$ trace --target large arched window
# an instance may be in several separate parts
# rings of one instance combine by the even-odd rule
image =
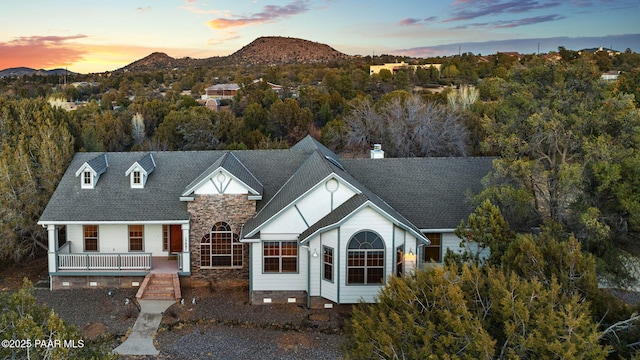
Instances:
[[[224,222],[217,222],[212,228],[209,234],[204,235],[201,241],[200,248],[201,252],[200,259],[201,268],[217,268],[242,267],[243,251],[243,244],[239,242],[239,236],[232,232],[230,225]]]
[[[385,268],[384,270],[385,251],[384,242],[379,235],[371,231],[362,231],[357,233],[350,239],[348,244],[347,275],[347,284],[380,284],[384,282]]]

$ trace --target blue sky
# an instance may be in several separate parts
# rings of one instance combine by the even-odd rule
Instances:
[[[261,36],[283,36],[296,37],[327,44],[342,52],[352,55],[392,54],[422,57],[455,54],[459,51],[488,54],[498,51],[518,51],[523,53],[546,52],[562,46],[575,50],[587,47],[610,47],[623,51],[628,48],[640,53],[640,0],[467,0],[425,1],[251,0],[247,1],[195,0],[145,0],[77,1],[24,0],[3,5],[0,17],[0,69],[21,66],[49,69],[59,67],[82,73],[115,70],[156,51],[164,52],[171,56],[200,58],[228,55]]]

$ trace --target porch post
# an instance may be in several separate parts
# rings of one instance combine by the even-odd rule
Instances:
[[[49,273],[57,272],[57,252],[58,246],[56,226],[51,224],[47,225],[48,239],[48,269]]]
[[[190,236],[189,234],[190,226],[187,222],[187,224],[181,224],[182,234],[182,239],[183,243],[182,252],[181,257],[182,255],[182,272],[187,273],[191,272],[190,271]]]

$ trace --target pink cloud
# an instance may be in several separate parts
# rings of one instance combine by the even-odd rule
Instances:
[[[275,21],[295,15],[303,13],[309,10],[308,4],[308,0],[296,0],[284,6],[270,5],[264,6],[261,12],[256,13],[245,16],[231,15],[232,19],[226,18],[218,18],[208,22],[209,26],[215,29],[224,29],[232,27],[238,27],[266,23]]]
[[[54,67],[67,66],[83,59],[86,52],[67,42],[71,40],[86,38],[86,35],[76,35],[72,36],[39,36],[23,37],[17,38],[8,42],[0,42],[0,51],[3,55],[0,59],[0,69],[23,66],[34,68],[44,68],[46,69]]]

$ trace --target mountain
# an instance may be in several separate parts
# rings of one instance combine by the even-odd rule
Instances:
[[[326,62],[351,58],[351,57],[332,48],[328,45],[297,38],[283,37],[260,37],[229,56],[221,57],[213,57],[202,59],[196,59],[188,57],[177,59],[160,52],[155,52],[122,68],[115,70],[114,73],[164,70],[177,68],[198,67],[205,67],[221,65],[288,64]],[[13,68],[0,71],[0,78],[6,76],[18,76],[36,74],[45,75],[64,74],[65,69],[45,70],[36,70],[28,68]]]
[[[168,69],[192,67],[201,67],[221,65],[283,64],[325,62],[350,58],[350,56],[339,52],[327,45],[297,38],[281,37],[260,37],[229,56],[223,57],[214,57],[202,59],[184,58],[179,59],[173,58],[163,53],[155,52],[114,72],[150,71],[162,69]]]
[[[6,69],[0,71],[0,78],[7,77],[20,77],[26,75],[61,75],[72,75],[76,73],[61,68],[50,70],[39,69],[35,69],[24,67],[18,67],[14,68],[10,68]]]
[[[227,63],[238,64],[280,64],[303,63],[325,62],[349,58],[349,56],[338,51],[327,45],[314,42],[302,39],[285,37],[260,37],[233,54],[227,57]]]
[[[155,52],[145,57],[136,61],[120,69],[116,70],[116,72],[126,72],[163,70],[168,69],[204,66],[210,65],[218,61],[221,58],[217,57],[202,59],[194,59],[189,57],[177,59],[171,57],[164,53]]]

